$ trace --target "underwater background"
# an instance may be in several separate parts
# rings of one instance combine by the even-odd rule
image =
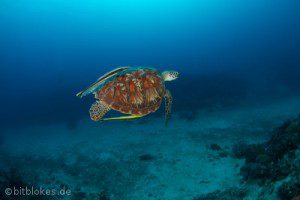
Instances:
[[[0,119],[0,199],[131,199],[189,200],[218,199],[269,199],[300,200],[300,1],[294,0],[226,0],[83,0],[0,0],[0,99],[1,104]],[[119,66],[150,67],[160,70],[177,70],[180,74],[179,78],[165,84],[173,96],[172,117],[168,127],[164,127],[164,105],[154,114],[132,121],[113,121],[102,123],[90,121],[88,110],[91,104],[95,101],[92,94],[80,100],[75,94],[87,87],[105,73]],[[28,187],[60,190],[65,187],[71,191],[71,195],[7,195],[6,188],[18,189]],[[110,112],[107,116],[117,116],[117,112]]]

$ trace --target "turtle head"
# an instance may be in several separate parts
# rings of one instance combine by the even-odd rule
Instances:
[[[179,77],[179,73],[176,71],[164,71],[163,73],[162,71],[162,76],[165,82],[166,81],[171,81],[177,79]]]

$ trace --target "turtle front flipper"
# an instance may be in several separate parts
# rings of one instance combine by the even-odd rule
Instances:
[[[96,102],[91,105],[93,106],[91,106],[89,111],[91,119],[95,121],[97,121],[101,120],[101,119],[110,109],[110,107],[106,105],[106,104],[101,101],[96,101]]]
[[[169,90],[166,90],[166,93],[164,97],[165,97],[165,125],[167,126],[171,115],[172,101],[173,101],[172,96]]]

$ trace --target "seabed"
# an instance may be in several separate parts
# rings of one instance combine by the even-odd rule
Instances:
[[[187,120],[179,117],[174,106],[174,112],[168,128],[164,126],[164,116],[144,118],[133,121],[113,121],[98,123],[94,122],[87,118],[80,121],[76,127],[70,128],[63,124],[30,127],[6,130],[1,143],[0,165],[2,186],[13,180],[21,186],[32,185],[47,188],[55,188],[68,187],[72,192],[71,196],[63,198],[69,199],[156,200],[188,200],[213,199],[217,197],[212,195],[227,195],[222,193],[230,190],[238,193],[231,199],[279,199],[277,189],[283,182],[293,178],[288,175],[284,178],[269,184],[256,181],[246,181],[241,169],[245,164],[245,159],[234,157],[232,150],[233,146],[242,142],[253,144],[264,142],[268,140],[273,129],[282,125],[286,120],[296,118],[300,110],[300,98],[297,97],[262,105],[236,108],[234,110],[207,112],[200,112],[194,120]]]

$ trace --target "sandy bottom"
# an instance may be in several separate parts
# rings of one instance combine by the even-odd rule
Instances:
[[[270,104],[232,110],[224,112],[200,113],[196,119],[192,121],[181,119],[174,114],[169,127],[164,127],[164,118],[149,118],[149,120],[139,121],[96,123],[86,119],[82,120],[76,128],[70,129],[63,125],[32,127],[6,131],[1,145],[0,166],[4,171],[14,167],[26,183],[47,188],[57,188],[65,186],[72,191],[71,199],[99,199],[99,195],[108,196],[112,199],[149,200],[159,199],[164,200],[191,200],[198,195],[241,185],[241,178],[239,170],[244,161],[236,159],[229,155],[233,144],[242,141],[249,143],[254,143],[266,140],[271,130],[286,120],[297,115],[300,109],[300,98],[294,98]],[[221,153],[208,147],[212,144],[218,144],[222,149]]]

